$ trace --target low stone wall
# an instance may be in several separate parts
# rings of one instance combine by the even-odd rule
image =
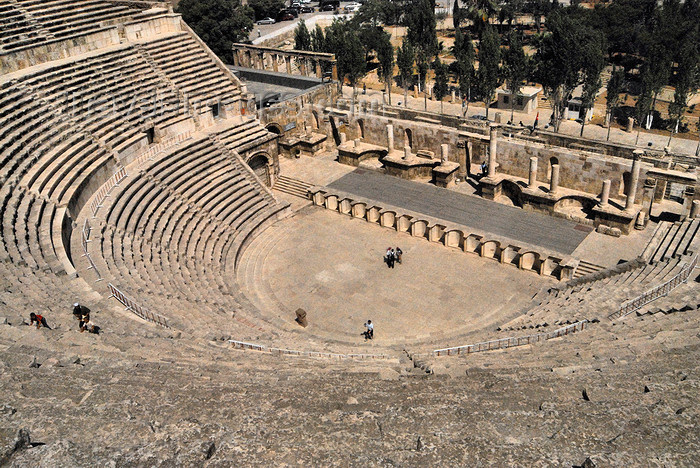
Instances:
[[[369,223],[375,224],[401,232],[449,247],[491,259],[505,265],[566,281],[572,278],[578,262],[569,257],[547,251],[539,247],[517,242],[418,213],[385,204],[378,204],[371,200],[324,187],[314,187],[309,190],[309,196],[315,205],[355,218],[364,219]]]
[[[20,48],[0,54],[0,74],[6,74],[36,65],[52,61],[63,59],[108,47],[119,45],[120,41],[118,30],[116,26],[110,26],[87,34],[50,41],[37,45],[33,45]]]

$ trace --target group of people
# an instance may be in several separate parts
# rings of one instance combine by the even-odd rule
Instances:
[[[396,249],[389,247],[386,252],[384,258],[385,262],[389,268],[394,268],[395,263],[398,262],[400,265],[402,262],[402,251],[397,245]]]
[[[96,325],[90,321],[90,310],[86,307],[82,306],[78,303],[73,303],[73,313],[74,317],[78,320],[79,324],[79,329],[81,333],[87,331],[90,333],[99,334],[100,327]]]

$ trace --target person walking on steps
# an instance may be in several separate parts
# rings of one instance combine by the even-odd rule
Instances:
[[[402,262],[402,255],[403,253],[401,249],[397,246],[395,250],[395,256],[396,260],[400,265]]]
[[[395,265],[396,255],[396,254],[393,248],[390,250],[389,257],[389,268],[391,268],[393,269]]]
[[[390,269],[391,267],[391,247],[388,247],[385,254],[384,259],[385,262]]]
[[[366,329],[364,333],[363,331],[363,336],[365,337],[365,341],[373,339],[373,335],[374,327],[371,320],[367,320],[367,321],[364,325]]]

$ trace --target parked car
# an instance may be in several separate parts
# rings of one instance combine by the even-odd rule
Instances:
[[[277,20],[278,21],[285,21],[294,20],[294,15],[288,12],[282,12],[278,15]]]
[[[306,5],[301,7],[301,12],[304,13],[312,13],[316,10],[313,7],[307,6]]]
[[[346,12],[355,12],[359,10],[361,6],[361,4],[357,3],[349,3],[349,4],[344,7],[346,8],[344,8]]]
[[[267,17],[257,21],[258,26],[259,25],[272,24],[275,24],[275,19],[268,17]]]
[[[337,8],[332,4],[326,4],[322,6],[321,6],[319,10],[322,11],[333,11]]]
[[[484,115],[475,115],[471,117],[473,118],[471,119],[482,120],[482,121],[486,121],[489,119]]]

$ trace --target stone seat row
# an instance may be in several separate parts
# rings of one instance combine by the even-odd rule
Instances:
[[[667,259],[684,255],[691,255],[696,252],[700,243],[700,218],[695,218],[675,223],[663,222],[648,245],[643,255],[647,255],[652,263],[663,261]]]
[[[281,207],[267,202],[251,179],[240,173],[238,166],[231,163],[208,137],[195,139],[155,161],[146,164],[142,170],[122,181],[118,193],[113,193],[99,217],[98,228],[102,233],[98,255],[98,269],[105,270],[111,279],[133,292],[151,298],[153,311],[161,305],[156,298],[166,295],[172,310],[186,316],[192,307],[211,317],[228,316],[239,307],[230,285],[223,280],[224,263],[231,249],[237,249],[249,231],[277,213]]]
[[[502,328],[509,330],[559,324],[568,321],[604,319],[626,301],[635,297],[647,290],[664,283],[679,273],[686,266],[688,258],[674,258],[655,264],[647,264],[614,276],[571,288],[560,290],[551,290],[535,299],[536,305],[526,310],[523,315],[511,321]]]
[[[0,32],[0,48],[9,50],[15,48],[28,45],[46,40],[48,36],[37,30],[26,15],[12,4],[8,2],[0,6],[0,23],[4,25]]]
[[[142,49],[178,88],[188,95],[189,99],[198,101],[218,99],[223,103],[227,104],[240,97],[240,92],[189,34],[183,32],[172,35],[143,44]]]

